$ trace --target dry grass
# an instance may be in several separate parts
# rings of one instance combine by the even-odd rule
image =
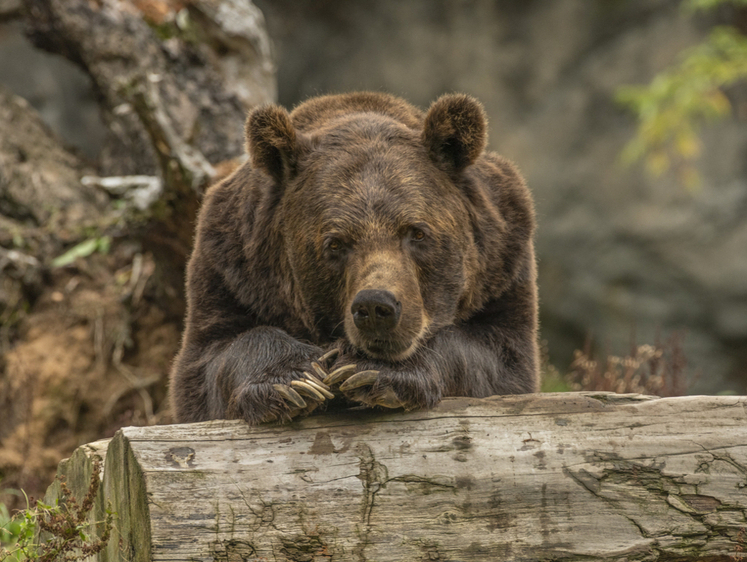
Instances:
[[[572,390],[599,391],[609,391],[619,393],[637,393],[664,397],[685,395],[689,387],[685,372],[687,364],[682,345],[682,334],[676,333],[664,341],[657,337],[653,345],[632,345],[630,353],[626,356],[606,355],[606,359],[599,359],[593,354],[590,340],[583,351],[577,350],[567,373],[564,378]]]

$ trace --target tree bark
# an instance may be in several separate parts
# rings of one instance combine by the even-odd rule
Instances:
[[[38,47],[63,55],[83,68],[90,75],[99,94],[105,119],[113,131],[100,171],[108,175],[153,174],[159,171],[159,151],[172,146],[155,146],[142,113],[134,108],[134,98],[148,82],[155,91],[159,108],[177,138],[191,145],[212,164],[242,155],[244,151],[243,123],[247,108],[276,99],[276,91],[272,58],[261,12],[250,2],[241,0],[128,0],[120,2],[108,0],[24,0],[28,35]],[[163,12],[152,10],[161,4]]]
[[[220,175],[220,167],[230,161],[244,157],[244,122],[247,111],[256,105],[276,99],[274,66],[261,12],[248,0],[129,0],[117,3],[111,0],[24,0],[28,35],[36,46],[63,55],[80,66],[90,75],[101,102],[102,115],[110,132],[98,162],[100,176],[159,175],[163,181],[162,190],[141,222],[143,248],[155,254],[160,283],[166,288],[164,298],[177,318],[183,314],[183,272],[192,244],[195,217],[203,190]]]
[[[446,400],[434,410],[405,413],[358,411],[311,417],[293,424],[249,427],[240,421],[218,421],[195,424],[122,429],[107,448],[102,493],[118,514],[107,560],[276,560],[281,561],[524,560],[743,560],[747,527],[747,397],[692,397],[661,399],[604,393],[572,393]],[[77,462],[91,462],[80,454]]]

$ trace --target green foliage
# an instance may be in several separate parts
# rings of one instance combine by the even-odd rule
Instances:
[[[111,244],[111,238],[108,236],[102,236],[100,237],[90,238],[82,242],[71,248],[61,255],[53,259],[51,263],[52,267],[63,267],[72,263],[78,258],[87,257],[97,251],[103,254],[108,254]]]
[[[100,483],[99,477],[100,461],[94,461],[91,478],[86,495],[80,504],[66,484],[64,477],[59,477],[62,502],[58,499],[53,506],[40,502],[32,509],[27,498],[27,509],[12,518],[4,504],[0,504],[0,562],[13,562],[27,560],[35,560],[41,562],[51,562],[59,560],[70,561],[82,560],[99,552],[106,546],[112,530],[114,514],[107,508],[104,521],[89,522],[89,514],[94,506],[96,496]],[[37,542],[37,538],[42,532],[47,538]],[[98,527],[98,539],[96,531]]]
[[[189,12],[186,8],[178,11],[174,17],[169,17],[154,19],[147,14],[144,15],[145,21],[153,30],[158,38],[163,41],[176,37],[187,43],[196,44],[200,44],[200,33],[195,23],[189,14]]]
[[[33,540],[34,532],[34,525],[29,525],[29,520],[25,516],[11,517],[7,507],[5,504],[0,503],[0,560],[12,562],[18,561],[26,559],[18,549],[12,552],[5,550],[16,545],[28,542]]]
[[[700,179],[694,164],[701,152],[699,130],[704,123],[728,116],[731,112],[731,103],[722,90],[747,78],[747,38],[733,27],[724,26],[713,29],[706,41],[684,52],[681,64],[661,73],[648,86],[624,86],[619,89],[616,98],[619,103],[629,108],[637,115],[638,127],[636,135],[624,149],[621,158],[624,163],[629,164],[642,160],[648,172],[656,177],[668,171],[674,171],[685,186],[692,189],[698,187]],[[690,10],[710,8],[725,3],[725,0],[688,0],[685,5]],[[738,0],[732,3],[747,5],[747,0]]]
[[[683,6],[685,10],[693,12],[699,10],[711,10],[721,5],[730,4],[737,6],[747,6],[747,0],[684,0]]]
[[[556,369],[553,369],[548,371],[544,371],[542,374],[541,392],[569,392],[574,390],[572,383],[565,377],[560,374]]]

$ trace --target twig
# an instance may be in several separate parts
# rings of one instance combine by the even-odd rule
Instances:
[[[8,265],[12,265],[22,271],[29,267],[33,268],[37,268],[41,267],[41,263],[34,257],[15,250],[10,250],[0,247],[0,271],[3,271]]]
[[[157,154],[166,189],[172,197],[186,191],[191,191],[200,196],[204,187],[216,175],[216,171],[203,154],[187,143],[177,134],[165,109],[156,84],[158,77],[149,75],[148,79],[139,79],[124,89],[124,95],[131,100],[131,104],[150,137]]]
[[[81,177],[81,183],[86,186],[94,186],[103,189],[108,193],[116,196],[123,197],[132,202],[137,209],[141,211],[145,211],[155,202],[160,198],[163,191],[163,184],[160,178],[155,176],[136,175],[132,176],[112,176],[108,177],[88,176]]]

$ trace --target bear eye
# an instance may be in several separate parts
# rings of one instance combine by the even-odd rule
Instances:
[[[409,235],[408,237],[410,241],[418,243],[427,240],[429,232],[429,229],[427,225],[421,223],[419,224],[415,224],[410,226],[409,231]]]
[[[326,252],[332,257],[336,257],[342,254],[345,249],[345,245],[341,239],[335,238],[329,238],[325,243],[324,247]]]

